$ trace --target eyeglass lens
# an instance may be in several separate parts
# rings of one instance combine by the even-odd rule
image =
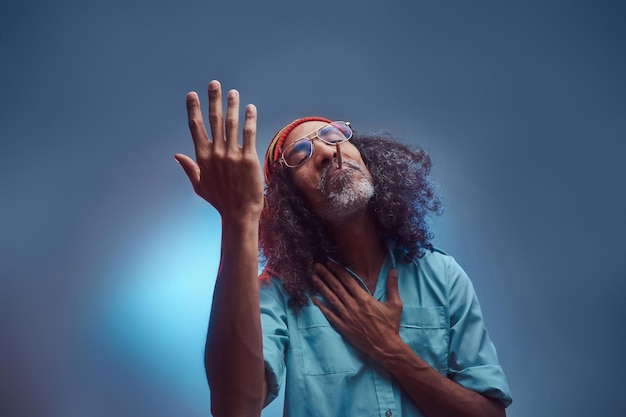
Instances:
[[[312,139],[317,138],[328,144],[334,144],[344,142],[350,139],[352,135],[352,131],[347,123],[343,122],[334,122],[319,129],[313,138],[303,138],[296,141],[283,152],[283,158],[288,167],[295,167],[302,164],[311,157],[313,150]]]

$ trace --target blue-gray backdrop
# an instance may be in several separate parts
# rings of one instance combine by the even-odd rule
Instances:
[[[293,118],[313,113],[351,121],[359,130],[386,129],[432,153],[434,179],[440,184],[447,209],[435,224],[437,246],[454,255],[473,280],[515,399],[508,416],[623,416],[624,322],[626,177],[623,160],[626,155],[626,8],[621,1],[338,1],[63,0],[4,0],[0,6],[0,395],[1,416],[209,416],[209,397],[202,366],[202,351],[219,251],[220,222],[215,210],[195,196],[172,155],[194,149],[186,129],[185,92],[197,89],[206,104],[205,88],[209,79],[220,79],[225,88],[239,88],[243,101],[259,108],[259,153],[275,130]],[[280,399],[264,411],[264,416],[280,416]]]

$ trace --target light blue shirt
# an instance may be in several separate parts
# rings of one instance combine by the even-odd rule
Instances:
[[[290,417],[312,416],[407,417],[423,417],[421,413],[387,371],[369,357],[351,346],[331,326],[320,310],[311,303],[296,314],[288,307],[289,296],[278,279],[273,278],[269,285],[261,285],[260,298],[264,358],[269,389],[266,405],[274,399],[285,381],[285,412]],[[408,263],[402,260],[402,253],[390,251],[383,263],[373,296],[380,301],[386,301],[386,278],[390,268],[397,268],[399,293],[403,304],[400,327],[400,336],[420,358],[446,377],[467,388],[492,398],[498,399],[507,406],[512,402],[505,376],[498,362],[496,352],[484,326],[481,310],[470,280],[453,258],[438,250],[428,251],[425,256]],[[366,288],[358,276],[347,270]]]

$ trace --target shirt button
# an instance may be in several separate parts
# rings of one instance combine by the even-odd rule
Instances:
[[[385,414],[386,417],[391,417],[393,413],[389,410],[387,410]]]

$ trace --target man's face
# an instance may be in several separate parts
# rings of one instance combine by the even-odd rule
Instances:
[[[327,144],[317,139],[313,139],[314,150],[311,158],[302,165],[295,168],[287,168],[294,181],[297,190],[316,214],[332,223],[338,223],[346,220],[350,215],[365,209],[374,192],[371,176],[361,157],[360,153],[355,146],[348,142],[340,144],[343,162],[341,170],[338,167],[336,157],[336,146]],[[297,140],[308,135],[327,124],[319,121],[313,121],[300,124],[288,135],[284,143],[285,147]]]

